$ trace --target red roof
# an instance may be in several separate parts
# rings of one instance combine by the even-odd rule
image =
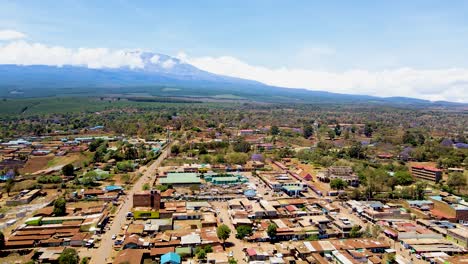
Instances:
[[[285,208],[290,212],[292,212],[297,211],[297,207],[296,207],[293,205],[287,205]]]
[[[454,217],[447,214],[439,210],[433,209],[432,208],[431,212],[434,217],[441,219],[455,219]]]
[[[422,166],[412,166],[412,168],[419,169],[421,169],[429,171],[438,172],[442,172],[442,170],[432,167]]]
[[[248,255],[251,256],[256,256],[257,254],[255,250],[256,249],[250,248],[246,250]]]

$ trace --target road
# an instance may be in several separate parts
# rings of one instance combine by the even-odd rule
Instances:
[[[131,211],[132,207],[132,197],[135,192],[141,191],[143,186],[149,179],[153,177],[156,170],[167,156],[170,153],[171,145],[177,142],[172,142],[174,143],[169,144],[166,148],[156,160],[149,166],[141,177],[136,181],[131,189],[126,192],[127,197],[124,201],[119,210],[114,217],[114,219],[110,226],[110,230],[103,235],[100,243],[100,247],[94,250],[91,254],[91,264],[103,264],[108,262],[111,258],[113,250],[113,244],[112,235],[119,233],[126,219],[126,215],[128,211]]]
[[[235,227],[233,225],[230,216],[229,217],[227,202],[211,202],[214,209],[218,209],[219,213],[218,217],[223,219],[223,224],[225,224],[231,229],[231,233],[230,237],[226,240],[227,244],[231,244],[232,246],[226,248],[226,253],[233,252],[233,256],[237,261],[237,263],[242,264],[246,263],[245,258],[245,253],[241,250],[250,243],[240,240],[235,237],[236,233]]]

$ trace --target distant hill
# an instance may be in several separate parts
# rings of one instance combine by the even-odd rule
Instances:
[[[26,66],[18,65],[0,65],[0,97],[11,98],[62,96],[130,96],[185,97],[218,99],[241,100],[268,102],[326,103],[365,103],[444,106],[458,105],[450,102],[432,102],[425,100],[401,97],[382,98],[373,96],[340,94],[323,91],[313,91],[305,89],[294,89],[270,86],[259,82],[214,74],[199,69],[176,58],[161,54],[144,52],[140,54],[144,67],[132,69],[128,67],[92,69],[84,66],[64,66],[60,67],[39,65]]]

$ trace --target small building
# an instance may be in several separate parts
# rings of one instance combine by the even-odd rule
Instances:
[[[181,263],[181,259],[180,255],[177,254],[173,252],[169,252],[161,256],[161,264],[179,264]]]

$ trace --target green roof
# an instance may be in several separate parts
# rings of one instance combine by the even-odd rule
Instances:
[[[185,255],[191,255],[192,251],[191,253],[191,248],[189,247],[179,247],[175,249],[175,253],[176,253],[182,256]]]
[[[230,176],[226,176],[228,177],[215,177],[211,180],[214,182],[235,182],[239,181],[238,177]]]
[[[199,178],[197,173],[168,173],[167,177],[165,178],[161,178],[160,181],[161,184],[200,184],[201,182],[200,178]]]

